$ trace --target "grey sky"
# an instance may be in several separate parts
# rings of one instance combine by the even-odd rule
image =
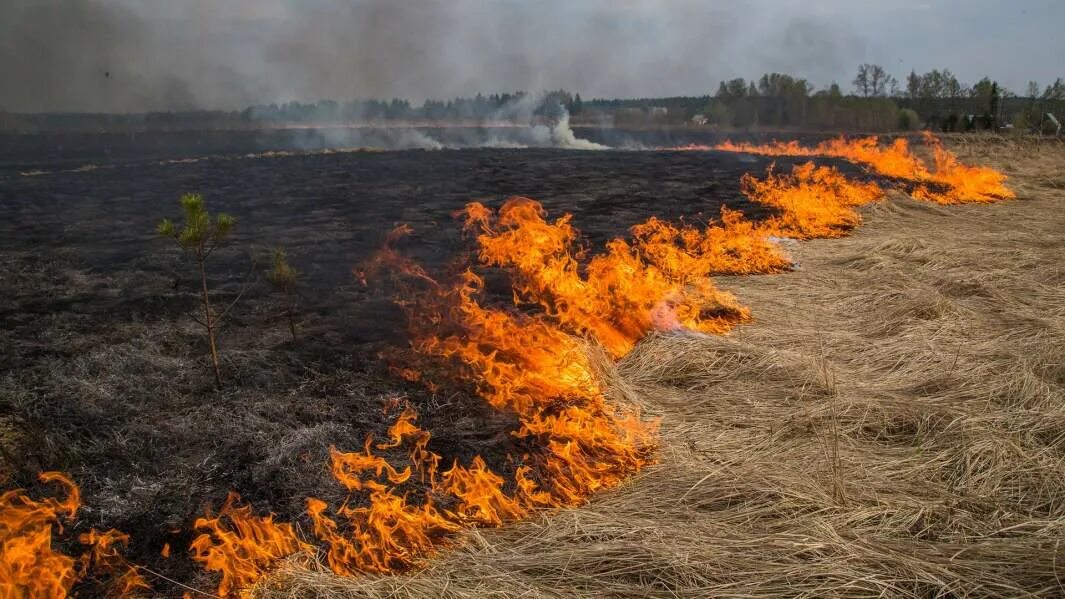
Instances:
[[[198,107],[237,108],[252,103],[403,96],[416,100],[520,89],[567,88],[583,95],[632,97],[711,93],[721,79],[778,71],[806,77],[819,87],[836,80],[848,90],[857,63],[877,61],[901,80],[910,69],[950,68],[966,84],[988,74],[1018,92],[1032,79],[1044,84],[1065,74],[1065,0],[805,0],[539,0],[27,0],[0,0],[0,107],[16,111],[82,110],[131,111]]]

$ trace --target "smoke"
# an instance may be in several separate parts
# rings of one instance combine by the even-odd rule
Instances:
[[[238,109],[250,104],[337,99],[406,97],[415,101],[486,92],[567,88],[586,96],[652,96],[711,93],[719,78],[758,75],[764,65],[782,64],[820,74],[822,64],[835,65],[853,38],[831,13],[819,17],[780,0],[743,0],[725,4],[700,0],[547,0],[535,3],[516,0],[226,0],[4,0],[0,5],[0,107],[13,111],[86,111],[131,112],[196,108]],[[817,40],[814,52],[795,53],[807,40]],[[786,60],[798,55],[806,65]]]
[[[607,150],[611,147],[576,137],[570,125],[570,115],[565,107],[556,104],[551,107],[556,114],[555,118],[545,118],[535,113],[544,103],[545,97],[542,93],[521,95],[501,106],[485,120],[482,127],[457,127],[439,131],[438,138],[423,130],[382,122],[370,132],[348,128],[341,129],[310,130],[306,133],[313,138],[313,142],[301,149],[315,149],[321,147],[346,147],[363,146],[390,149],[457,149],[478,147],[499,148],[555,148],[577,150]]]
[[[550,147],[579,150],[606,150],[608,146],[577,138],[570,125],[570,114],[563,106],[555,106],[560,115],[549,124],[538,122],[535,118],[535,111],[542,101],[544,96],[537,94],[528,94],[501,106],[487,122],[500,125],[526,124],[526,128],[494,127],[476,132],[473,137],[463,141],[461,145],[451,147],[492,147],[503,148]]]
[[[550,137],[552,146],[570,149],[595,150],[607,149],[607,146],[582,139],[576,137],[569,124],[569,113],[564,113],[561,119],[554,125],[550,127]]]

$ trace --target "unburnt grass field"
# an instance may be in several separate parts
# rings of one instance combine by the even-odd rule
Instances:
[[[788,246],[800,267],[792,274],[718,279],[754,312],[755,321],[726,337],[653,335],[606,374],[612,393],[661,418],[659,463],[584,507],[550,512],[499,530],[473,530],[422,570],[406,575],[342,579],[302,562],[285,567],[257,591],[269,597],[368,596],[1061,596],[1065,588],[1065,301],[1065,151],[1060,144],[951,139],[962,158],[1003,168],[1020,199],[987,206],[939,207],[895,195],[863,211],[866,223],[849,238]],[[511,194],[535,197],[554,215],[570,211],[592,250],[650,216],[705,221],[725,205],[761,216],[738,192],[743,172],[762,173],[772,160],[735,154],[485,149],[250,156],[209,151],[224,158],[161,164],[149,159],[97,160],[81,171],[66,158],[20,158],[0,171],[0,485],[32,487],[40,470],[64,470],[83,487],[85,507],[75,528],[117,528],[131,534],[130,560],[200,589],[213,589],[215,581],[186,559],[162,559],[162,546],[187,547],[192,520],[233,488],[261,510],[298,523],[309,494],[338,503],[344,495],[325,467],[328,447],[359,448],[367,432],[384,432],[383,404],[396,397],[411,401],[445,461],[481,454],[503,471],[511,424],[467,393],[432,394],[391,374],[378,353],[406,345],[403,315],[382,286],[359,284],[351,270],[374,254],[393,225],[406,222],[415,230],[399,248],[434,269],[445,269],[468,249],[451,214],[472,199],[496,205]],[[153,234],[156,221],[178,213],[177,197],[188,190],[203,193],[209,208],[237,216],[235,235],[208,267],[221,305],[239,296],[220,338],[225,386],[215,390],[201,330],[189,315],[198,308],[196,273],[171,245]],[[283,245],[302,276],[296,339],[290,338],[280,299],[261,277],[274,245]],[[153,577],[157,592],[178,595],[182,589]],[[823,160],[861,178],[859,168]]]

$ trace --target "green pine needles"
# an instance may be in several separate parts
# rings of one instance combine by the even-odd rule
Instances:
[[[156,228],[159,235],[173,239],[183,251],[194,259],[200,277],[203,320],[195,319],[205,329],[209,344],[211,360],[217,385],[222,386],[221,368],[217,340],[217,332],[226,313],[218,314],[212,308],[206,273],[206,262],[215,249],[228,238],[236,222],[232,216],[222,213],[217,214],[213,219],[207,211],[203,197],[199,194],[185,193],[180,199],[184,222],[179,226],[169,219],[165,219],[158,224]]]

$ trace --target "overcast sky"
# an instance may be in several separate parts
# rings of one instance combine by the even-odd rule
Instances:
[[[837,80],[847,90],[859,62],[879,62],[901,80],[911,69],[949,68],[966,84],[988,75],[1020,93],[1031,79],[1043,85],[1065,74],[1065,0],[395,0],[0,0],[0,108],[15,111],[134,111],[189,108],[239,108],[252,103],[403,96],[414,100],[527,89],[565,88],[589,97],[638,97],[713,93],[719,80],[779,71],[807,78],[818,88]]]

